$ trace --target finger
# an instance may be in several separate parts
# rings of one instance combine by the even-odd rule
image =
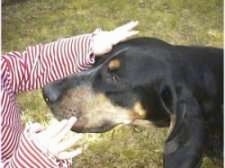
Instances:
[[[128,22],[128,23],[121,26],[115,29],[115,31],[127,31],[131,30],[136,27],[139,23],[138,21],[130,21],[132,22]]]
[[[74,146],[76,142],[80,140],[83,136],[83,134],[76,134],[76,135],[64,140],[59,144],[57,146],[57,153],[59,153],[64,151]]]
[[[70,152],[62,152],[57,155],[58,158],[61,159],[70,159],[79,155],[82,153],[82,148],[79,148],[75,150]]]
[[[44,130],[44,127],[39,123],[33,123],[29,125],[28,124],[27,129],[29,129],[29,131],[37,133],[39,133],[39,132]]]
[[[45,131],[41,132],[41,136],[51,138],[56,136],[62,129],[67,124],[68,120],[64,120],[66,119],[63,120],[59,122],[54,122],[50,124],[52,125],[49,125]]]
[[[71,117],[60,131],[58,134],[58,135],[55,136],[53,140],[53,141],[57,143],[58,142],[62,140],[65,136],[71,129],[73,125],[74,125],[77,120],[77,118],[75,117]]]
[[[117,44],[118,43],[126,40],[139,33],[139,31],[131,31],[129,32],[117,34],[114,40],[113,41],[113,45]]]
[[[116,31],[127,31],[131,30],[138,25],[138,22],[136,21],[132,21],[119,27],[114,30]]]
[[[125,39],[131,38],[131,37],[136,35],[140,32],[138,31],[131,31],[127,33],[125,37]]]

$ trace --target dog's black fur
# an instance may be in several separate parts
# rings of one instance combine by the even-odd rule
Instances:
[[[97,93],[102,93],[107,96],[114,105],[127,108],[131,108],[136,100],[139,101],[146,112],[145,119],[153,122],[159,126],[171,124],[171,131],[165,143],[164,158],[164,167],[169,168],[193,168],[200,167],[201,163],[201,159],[210,138],[214,133],[221,144],[219,148],[223,149],[223,50],[218,48],[206,47],[184,46],[174,46],[160,40],[151,38],[136,38],[119,44],[108,54],[96,60],[96,62],[92,70],[82,73],[78,76],[70,77],[51,85],[47,86],[44,90],[44,97],[47,97],[49,106],[53,106],[63,99],[63,95],[67,90],[87,83],[91,84],[91,88]],[[86,132],[99,132],[104,131],[114,126],[112,117],[110,122],[109,118],[102,126],[98,126],[97,130],[90,129],[90,131],[86,130]],[[108,63],[117,58],[121,65],[115,69],[108,69]],[[57,91],[57,95],[51,100],[52,94],[56,94]],[[79,117],[84,113],[88,113],[88,111],[79,113]],[[105,128],[107,124],[111,126]],[[81,83],[76,81],[82,80]],[[82,128],[78,131],[82,132]]]

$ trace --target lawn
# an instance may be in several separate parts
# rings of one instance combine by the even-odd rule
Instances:
[[[5,52],[13,50],[22,50],[29,45],[48,42],[61,38],[88,32],[92,32],[95,28],[100,27],[108,30],[128,21],[133,20],[137,20],[141,23],[138,28],[140,32],[139,36],[158,37],[172,44],[197,45],[223,47],[223,0],[200,0],[196,1],[186,0],[89,0],[22,0],[9,0],[4,2],[2,9],[2,51]],[[167,128],[156,128],[152,126],[148,128],[122,126],[103,134],[87,134],[85,139],[88,145],[83,154],[78,157],[73,161],[76,168],[93,168],[162,168],[162,162],[163,143],[167,135]],[[19,95],[18,100],[21,106],[24,121],[37,121],[46,124],[52,116],[49,110],[43,101],[40,90]],[[207,157],[204,157],[203,168],[212,168],[223,167],[217,165]]]

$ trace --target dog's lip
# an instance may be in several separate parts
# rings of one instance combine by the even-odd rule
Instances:
[[[134,119],[131,124],[131,125],[135,126],[139,126],[148,127],[153,124],[149,121],[144,119]]]

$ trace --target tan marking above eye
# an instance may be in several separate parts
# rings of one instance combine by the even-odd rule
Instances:
[[[114,59],[110,61],[108,65],[108,69],[112,71],[112,70],[116,70],[120,68],[121,64],[120,60],[118,59]]]

